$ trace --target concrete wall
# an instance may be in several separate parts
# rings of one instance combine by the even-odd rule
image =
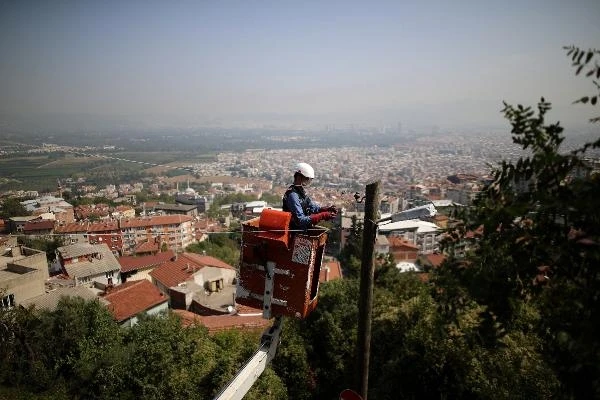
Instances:
[[[23,247],[13,247],[13,257],[0,272],[0,290],[4,291],[3,296],[12,294],[17,304],[21,302],[45,293],[45,281],[49,278],[48,265],[45,252]]]

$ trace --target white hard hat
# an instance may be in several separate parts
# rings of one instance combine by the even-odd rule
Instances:
[[[314,179],[315,173],[314,175],[314,170],[309,164],[301,162],[296,165],[295,173],[299,173],[302,175],[307,178]]]

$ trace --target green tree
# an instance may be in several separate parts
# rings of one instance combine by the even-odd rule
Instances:
[[[232,266],[238,266],[240,254],[239,247],[239,241],[227,234],[211,234],[207,240],[189,245],[186,249],[187,251],[195,253],[204,254],[214,257],[223,261]]]
[[[281,207],[282,203],[282,197],[283,196],[272,193],[262,193],[261,197],[260,199],[267,202],[270,206]]]
[[[352,221],[350,229],[348,233],[344,247],[340,253],[339,258],[341,264],[344,270],[344,276],[357,278],[360,273],[360,269],[362,253],[363,223],[357,220],[356,216],[352,216]]]
[[[17,198],[7,198],[2,201],[0,208],[0,219],[8,220],[9,218],[19,216],[26,216],[30,214]]]
[[[26,247],[27,247],[47,252],[46,253],[47,259],[49,261],[54,261],[56,258],[56,251],[59,247],[64,246],[65,242],[65,238],[61,236],[43,237],[39,237],[19,236],[18,242]]]
[[[562,151],[563,129],[558,123],[546,123],[546,116],[552,107],[543,97],[534,111],[531,107],[505,105],[503,113],[511,125],[513,141],[529,153],[513,162],[504,161],[494,170],[494,180],[479,196],[473,208],[462,216],[467,222],[462,232],[484,228],[473,254],[465,260],[453,260],[441,274],[438,283],[446,288],[444,304],[455,310],[460,306],[456,299],[465,298],[465,291],[479,303],[486,306],[484,326],[491,328],[484,331],[486,340],[495,344],[520,325],[524,308],[534,307],[542,317],[533,325],[544,343],[545,353],[561,383],[561,396],[568,398],[600,398],[600,384],[600,318],[600,252],[598,248],[600,229],[600,210],[593,206],[600,195],[600,176],[594,173],[586,158],[587,151],[600,147],[600,138],[569,152]],[[598,50],[585,51],[569,48],[578,72],[594,60],[594,66],[587,75],[600,74],[597,61]],[[577,101],[597,105],[597,97],[583,97]],[[459,284],[463,289],[450,285],[452,281]]]
[[[293,336],[295,331],[302,337],[309,366],[297,358],[303,355],[296,338],[289,342],[282,341],[281,352],[285,355],[280,360],[277,356],[274,360],[274,369],[280,373],[290,391],[290,395],[307,396],[307,390],[311,389],[312,399],[337,399],[341,390],[353,386],[354,381],[355,347],[358,313],[358,300],[359,293],[358,281],[353,279],[346,279],[328,282],[321,285],[318,307],[304,320],[294,320],[295,328],[285,330],[285,337]],[[298,380],[298,374],[306,374],[304,379]]]

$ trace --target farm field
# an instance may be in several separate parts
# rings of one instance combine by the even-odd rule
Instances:
[[[20,155],[13,157],[0,157],[0,191],[19,190],[36,190],[42,192],[55,191],[57,184],[57,179],[63,180],[67,178],[85,178],[86,182],[99,185],[123,183],[131,179],[136,179],[151,174],[161,174],[176,166],[180,166],[214,159],[214,155],[204,155],[196,156],[189,153],[175,152],[121,152],[87,156],[76,154],[52,153],[25,155]],[[172,168],[162,166],[152,167],[122,160],[128,160],[168,165]],[[111,157],[123,159],[119,160],[104,157]]]

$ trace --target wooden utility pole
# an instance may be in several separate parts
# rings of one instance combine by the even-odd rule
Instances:
[[[367,400],[371,334],[373,292],[374,282],[374,250],[377,231],[377,221],[380,202],[380,180],[367,185],[365,193],[365,210],[363,232],[362,255],[360,282],[359,313],[357,345],[357,382],[360,382],[359,394],[362,396],[363,400]]]

